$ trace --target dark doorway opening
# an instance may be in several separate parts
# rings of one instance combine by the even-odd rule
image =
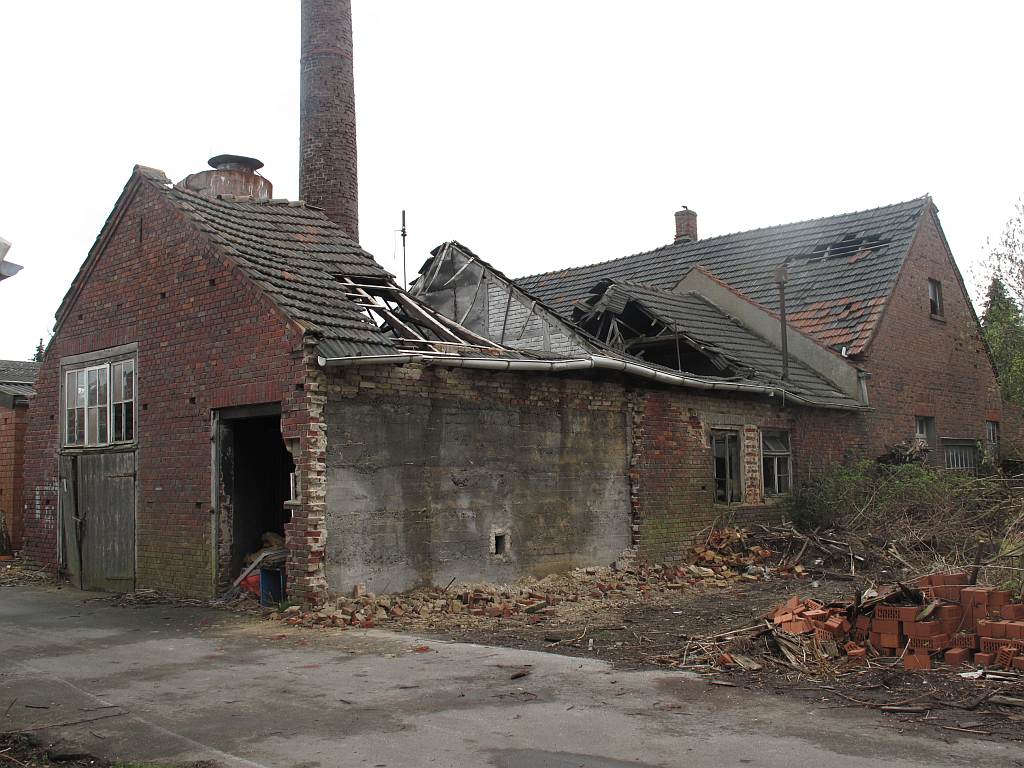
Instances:
[[[220,469],[220,536],[222,544],[220,555],[221,583],[233,581],[246,565],[246,558],[267,546],[266,534],[275,534],[283,539],[285,523],[290,519],[290,512],[284,504],[291,498],[291,480],[294,464],[281,433],[279,414],[229,417],[224,413],[219,422]]]

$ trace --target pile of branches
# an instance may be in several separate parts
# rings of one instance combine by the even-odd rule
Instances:
[[[925,568],[935,565],[960,566],[973,564],[979,542],[987,542],[986,554],[991,555],[1012,531],[1020,537],[1022,496],[1018,481],[998,474],[979,476],[948,471],[920,463],[885,465],[872,462],[863,462],[804,479],[794,493],[787,511],[801,529],[839,528],[887,552],[908,567]]]

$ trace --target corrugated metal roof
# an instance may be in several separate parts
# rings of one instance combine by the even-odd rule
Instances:
[[[519,278],[516,282],[564,316],[571,317],[573,305],[602,279],[627,280],[668,290],[674,287],[692,267],[702,266],[736,290],[773,311],[778,309],[777,289],[772,279],[774,269],[788,259],[787,311],[793,325],[832,347],[847,346],[852,355],[863,351],[873,331],[911,243],[920,217],[932,202],[927,197],[865,211],[664,246],[655,250],[600,263]]]

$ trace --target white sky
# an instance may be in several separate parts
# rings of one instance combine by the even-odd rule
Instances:
[[[683,203],[698,211],[702,237],[872,207],[931,193],[961,269],[969,279],[989,237],[996,239],[1024,188],[1021,128],[1021,3],[884,2],[806,3],[561,0],[506,2],[471,0],[354,0],[362,243],[400,277],[396,234],[402,207],[408,209],[410,275],[434,245],[454,237],[513,276],[645,251],[672,240],[674,211]],[[203,168],[208,157],[225,152],[259,156],[278,197],[297,197],[299,0],[233,0],[0,2],[0,235],[14,243],[8,258],[26,269],[0,285],[0,358],[26,358],[52,326],[54,312],[136,162],[163,169],[174,181]]]

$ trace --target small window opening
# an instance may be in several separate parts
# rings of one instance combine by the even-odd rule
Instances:
[[[941,284],[938,280],[928,279],[928,285],[930,314],[934,317],[938,318],[944,316],[944,312],[942,292],[942,288]]]
[[[507,533],[494,533],[494,555],[504,555],[507,550]]]
[[[738,503],[742,500],[742,492],[739,433],[735,431],[716,430],[712,434],[712,452],[714,460],[715,498],[717,502],[729,504]]]
[[[936,437],[935,418],[930,416],[918,416],[914,418],[916,423],[915,432],[915,438],[929,447],[934,448],[936,444]]]
[[[766,496],[774,496],[788,493],[791,488],[791,452],[789,432],[781,430],[763,430],[762,435],[762,463],[764,492]]]
[[[990,460],[996,460],[999,455],[999,442],[1000,438],[999,429],[1000,425],[998,421],[986,420],[986,451]]]

